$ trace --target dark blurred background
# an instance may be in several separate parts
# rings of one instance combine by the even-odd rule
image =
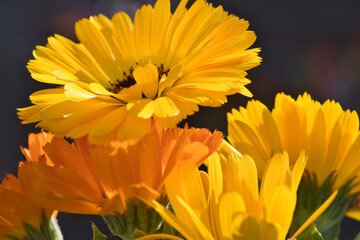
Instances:
[[[290,1],[280,0],[246,0],[238,1],[232,0],[212,1],[214,6],[223,5],[225,10],[249,21],[251,30],[255,31],[258,37],[254,47],[262,47],[261,55],[263,62],[260,66],[248,72],[252,83],[249,88],[256,98],[272,109],[275,95],[281,91],[296,97],[306,91],[316,100],[323,102],[327,99],[333,99],[341,103],[343,109],[360,110],[360,0],[338,0],[321,1],[297,0]],[[25,159],[19,151],[19,145],[27,146],[27,133],[40,131],[32,125],[21,125],[16,115],[16,108],[30,105],[28,98],[30,93],[48,87],[32,79],[25,66],[28,60],[33,58],[32,51],[36,45],[45,45],[48,37],[56,33],[77,41],[74,32],[74,24],[77,20],[101,13],[110,17],[118,11],[124,11],[133,16],[137,8],[146,3],[154,4],[155,1],[125,0],[0,0],[0,74],[2,89],[0,94],[1,118],[0,144],[1,148],[0,179],[7,173],[16,174],[17,162]],[[221,108],[201,108],[200,112],[188,118],[189,125],[221,130],[226,134],[226,112],[244,105],[248,99],[239,95],[229,97],[229,103]],[[59,222],[62,228],[65,240],[91,239],[90,222],[95,221],[105,233],[106,229],[100,217],[65,214],[59,213]],[[360,223],[345,218],[340,239],[353,239],[360,230]],[[173,8],[178,4],[179,0],[173,0],[172,4]]]

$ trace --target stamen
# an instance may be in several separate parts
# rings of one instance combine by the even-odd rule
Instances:
[[[116,94],[117,93],[118,93],[124,88],[128,88],[136,84],[136,81],[133,76],[134,67],[130,67],[129,70],[129,76],[124,70],[123,73],[122,79],[117,79],[114,81],[109,81],[110,86],[107,90]],[[169,68],[168,70],[164,70],[164,67],[162,63],[158,68],[159,77],[159,81],[163,74],[167,75],[169,71]],[[143,93],[143,98],[146,98],[144,94]],[[139,64],[137,63],[136,63],[137,65]]]

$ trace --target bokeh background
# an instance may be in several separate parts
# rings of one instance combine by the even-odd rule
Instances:
[[[252,83],[249,87],[255,98],[272,108],[276,93],[283,92],[296,97],[306,91],[315,99],[324,102],[327,98],[340,102],[344,109],[360,111],[360,0],[329,0],[325,1],[311,0],[295,0],[291,1],[279,0],[224,0],[220,1],[210,0],[215,6],[223,5],[225,10],[249,21],[251,30],[255,31],[258,37],[254,46],[262,48],[261,55],[263,62],[260,66],[248,72]],[[27,146],[27,133],[40,131],[32,125],[21,125],[16,114],[16,108],[29,106],[28,96],[34,91],[42,89],[47,86],[32,80],[25,66],[28,60],[32,58],[32,51],[36,45],[46,45],[47,37],[57,33],[76,41],[74,33],[74,24],[77,20],[101,13],[110,17],[118,11],[124,11],[133,16],[139,6],[149,3],[153,5],[155,1],[128,0],[0,0],[0,107],[0,145],[1,149],[0,178],[4,177],[6,173],[16,174],[18,161],[24,160],[19,149],[19,145]],[[230,96],[228,103],[221,108],[201,108],[200,112],[186,119],[190,126],[203,127],[220,130],[227,134],[226,112],[245,105],[248,99],[240,95]],[[92,239],[90,224],[93,220],[106,233],[106,228],[99,217],[59,213],[59,222],[66,240],[85,239]],[[344,218],[340,239],[353,239],[360,230],[360,223]],[[172,0],[172,7],[176,6],[180,0]]]

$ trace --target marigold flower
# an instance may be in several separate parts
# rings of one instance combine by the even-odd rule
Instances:
[[[290,158],[290,165],[294,164],[299,153],[304,150],[308,158],[305,177],[302,182],[298,194],[298,205],[296,209],[292,229],[296,230],[311,213],[330,195],[332,191],[339,190],[339,194],[333,204],[317,222],[317,228],[323,235],[328,229],[335,238],[338,233],[330,230],[336,228],[335,224],[339,224],[348,206],[360,191],[360,148],[359,119],[357,113],[349,110],[343,111],[339,103],[328,100],[323,104],[311,99],[310,95],[306,93],[295,100],[289,96],[282,93],[276,96],[274,109],[270,112],[260,101],[249,101],[246,108],[240,107],[239,111],[233,109],[228,115],[229,141],[242,153],[252,156],[257,165],[260,177],[262,176],[266,163],[271,155],[279,152],[288,151]]]
[[[117,213],[123,214],[128,200],[135,199],[137,195],[150,200],[159,198],[163,187],[163,182],[172,169],[181,164],[184,160],[191,159],[198,166],[219,146],[222,140],[222,133],[215,131],[212,135],[208,130],[182,129],[165,129],[154,123],[152,132],[139,139],[128,140],[123,142],[113,141],[109,147],[90,145],[86,137],[77,139],[71,144],[62,138],[55,138],[44,146],[44,150],[51,163],[44,161],[35,162],[29,161],[21,163],[19,170],[20,179],[27,190],[27,194],[35,201],[44,206],[66,212],[85,214],[98,214],[105,215]]]
[[[29,62],[28,68],[33,78],[41,82],[60,85],[60,87],[38,91],[30,96],[33,106],[19,109],[19,117],[26,123],[38,122],[37,126],[59,135],[74,138],[78,138],[88,134],[90,143],[104,144],[114,139],[123,140],[144,135],[151,130],[151,118],[165,127],[175,127],[178,122],[198,110],[198,105],[217,107],[228,101],[225,96],[238,93],[251,97],[250,92],[243,86],[251,82],[245,78],[247,70],[260,64],[259,49],[248,49],[256,39],[254,32],[247,30],[249,23],[224,11],[221,6],[216,8],[202,0],[196,1],[190,8],[186,9],[187,0],[182,0],[174,13],[170,14],[170,0],[158,0],[154,7],[147,5],[138,10],[133,23],[127,14],[122,12],[115,14],[111,20],[102,15],[81,20],[76,23],[75,31],[80,43],[75,43],[68,39],[58,35],[49,38],[46,47],[38,46],[34,52],[35,59]]]
[[[290,162],[292,166],[300,152],[304,150],[309,159],[306,168],[310,173],[315,175],[320,186],[332,173],[336,175],[334,189],[337,189],[353,178],[355,183],[359,183],[360,165],[360,149],[359,118],[355,111],[350,112],[349,110],[343,111],[339,103],[328,100],[322,105],[318,102],[311,99],[310,95],[306,93],[295,100],[289,96],[282,93],[276,96],[274,109],[270,112],[260,101],[249,101],[246,108],[240,107],[239,111],[233,109],[231,114],[228,114],[229,130],[228,140],[234,145],[234,147],[242,153],[252,156],[257,165],[260,177],[269,158],[269,157],[278,152],[287,151],[290,157]],[[354,191],[357,191],[356,186]]]
[[[40,232],[44,225],[48,225],[49,223],[43,221],[45,217],[49,222],[53,211],[51,210],[45,210],[39,205],[28,198],[24,195],[20,184],[17,178],[10,174],[8,174],[4,179],[0,187],[0,239],[24,239],[28,236],[26,227],[33,228]]]
[[[282,155],[276,153],[267,164],[261,184],[260,193],[256,166],[252,158],[247,155],[241,157],[234,155],[213,154],[209,159],[209,174],[198,170],[192,162],[188,161],[180,168],[171,173],[165,184],[168,196],[175,215],[155,201],[147,202],[157,210],[165,220],[181,233],[187,239],[267,239],[285,239],[291,223],[296,203],[296,193],[306,162],[305,154],[301,154],[295,164],[294,168],[290,170],[288,156],[286,152]],[[143,239],[155,239],[156,235],[140,238]],[[161,237],[160,233],[157,237]]]

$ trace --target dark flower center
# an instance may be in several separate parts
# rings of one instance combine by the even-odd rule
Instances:
[[[120,79],[116,79],[115,81],[109,81],[110,87],[107,88],[107,90],[111,92],[116,94],[120,92],[123,88],[128,88],[136,84],[136,81],[133,76],[134,67],[130,67],[129,72],[131,74],[127,75],[127,74],[124,70],[123,75],[124,76]],[[169,70],[164,70],[164,67],[162,63],[158,68],[159,77],[159,81],[163,74],[168,74]]]
[[[120,92],[123,88],[128,88],[136,84],[136,82],[134,78],[132,72],[133,74],[134,69],[132,66],[129,70],[130,75],[127,75],[127,74],[124,70],[123,74],[123,78],[121,79],[117,79],[114,81],[109,81],[109,84],[112,86],[108,88],[107,89],[107,90],[116,94]]]

